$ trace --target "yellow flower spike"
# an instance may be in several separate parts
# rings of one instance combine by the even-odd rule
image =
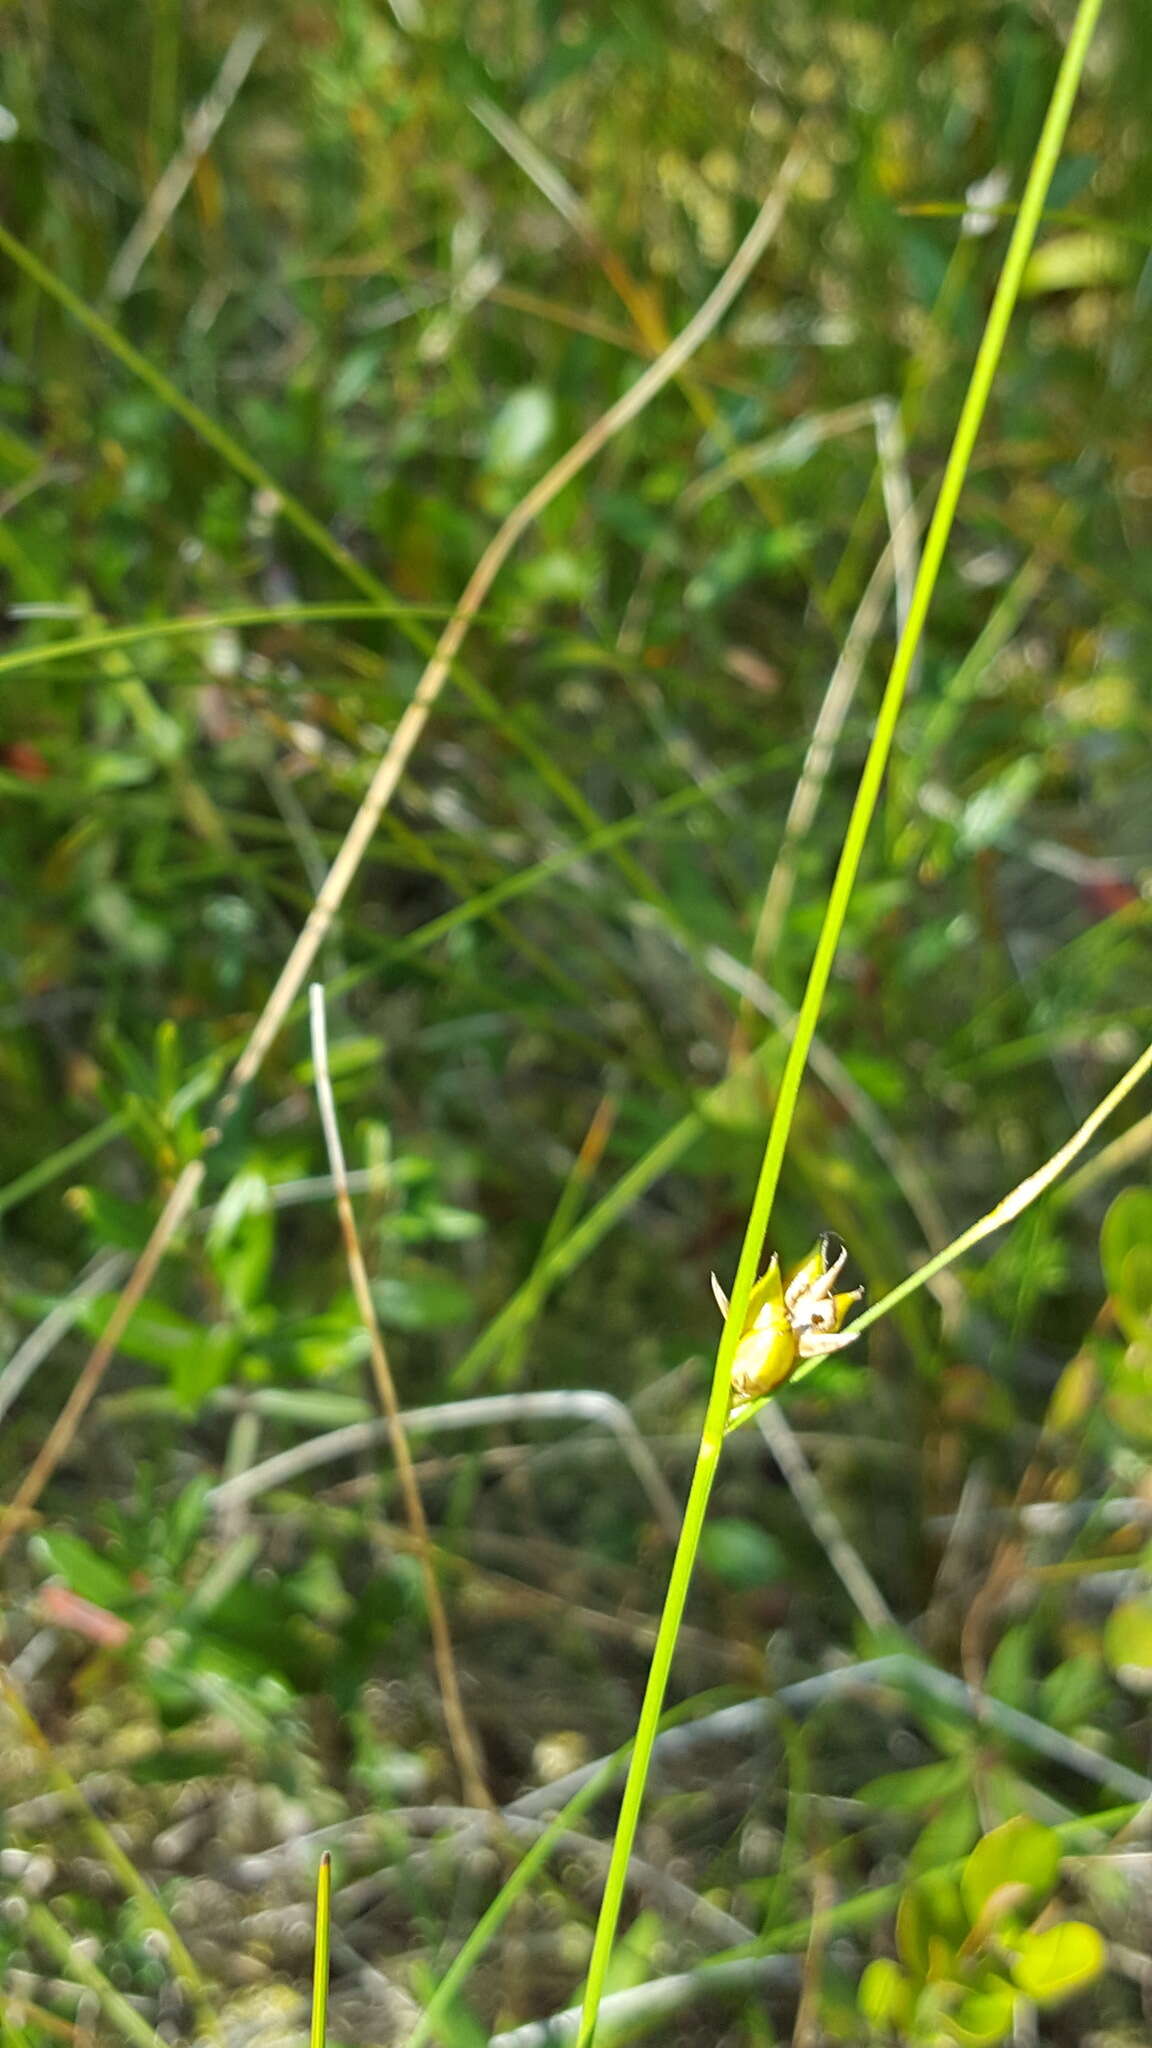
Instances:
[[[855,1332],[840,1329],[845,1316],[863,1294],[863,1287],[838,1293],[832,1290],[848,1258],[843,1244],[831,1233],[823,1233],[813,1251],[783,1279],[775,1254],[766,1272],[753,1288],[732,1368],[732,1404],[728,1426],[730,1430],[744,1420],[794,1374],[801,1360],[815,1360],[839,1350],[854,1341]],[[723,1314],[728,1314],[728,1301],[713,1274],[712,1287]]]

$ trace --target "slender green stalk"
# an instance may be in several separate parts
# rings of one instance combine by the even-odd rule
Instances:
[[[1033,159],[1021,205],[975,362],[924,547],[905,625],[899,639],[854,803],[781,1082],[721,1340],[696,1463],[642,1706],[588,1971],[577,2048],[591,2048],[615,1936],[662,1704],[724,1435],[733,1360],[762,1253],[807,1060],[894,737],[896,725],[949,538],[959,498],[1103,0],[1081,0]]]
[[[104,1147],[127,1130],[130,1120],[127,1114],[121,1113],[108,1118],[90,1130],[39,1161],[36,1165],[0,1189],[0,1216],[24,1201]]]
[[[452,615],[450,606],[422,607],[396,600],[375,602],[304,603],[269,607],[242,607],[213,614],[194,614],[156,619],[132,626],[107,628],[41,644],[15,649],[0,656],[0,676],[80,656],[84,657],[156,639],[199,637],[220,629],[283,624],[367,622],[385,619],[441,620]]]
[[[330,1970],[331,1894],[331,1856],[326,1850],[321,1856],[317,1875],[312,2006],[310,2032],[310,2048],[326,2048],[328,1999]]]
[[[1072,1135],[1048,1160],[949,1244],[853,1321],[852,1327],[862,1331],[890,1311],[985,1238],[1013,1220],[1045,1192],[1088,1143],[1113,1111],[1152,1069],[1152,1045],[1147,1047]]]

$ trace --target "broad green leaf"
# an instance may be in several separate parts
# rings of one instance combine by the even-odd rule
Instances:
[[[960,830],[961,843],[968,849],[979,850],[996,844],[1012,826],[1026,807],[1045,772],[1043,762],[1029,753],[1020,757],[976,793],[965,805]]]
[[[1112,1356],[1108,1363],[1105,1408],[1110,1421],[1138,1446],[1152,1445],[1152,1341],[1145,1340],[1129,1344],[1120,1357]]]
[[[200,1332],[200,1344],[182,1351],[173,1361],[170,1371],[170,1383],[174,1397],[191,1411],[198,1408],[207,1395],[227,1381],[243,1345],[242,1333],[232,1325],[217,1323]]]
[[[1059,1838],[1040,1823],[1021,1815],[986,1834],[967,1859],[961,1879],[961,1893],[971,1921],[978,1921],[986,1902],[1002,1888],[1024,1886],[1038,1902],[1048,1896],[1058,1877],[1061,1852]]]
[[[986,1690],[995,1697],[1017,1708],[1027,1710],[1031,1704],[1033,1685],[1032,1629],[1026,1625],[1018,1625],[1005,1630],[989,1662],[985,1685]]]
[[[443,1204],[431,1204],[426,1207],[418,1208],[388,1217],[386,1224],[387,1236],[404,1243],[440,1242],[465,1242],[484,1234],[487,1226],[484,1218],[475,1212]]]
[[[1053,1433],[1070,1433],[1083,1427],[1090,1413],[1098,1391],[1099,1375],[1095,1361],[1088,1352],[1082,1351],[1064,1368],[1051,1397],[1045,1419],[1045,1431]]]
[[[1054,1668],[1043,1681],[1040,1688],[1040,1717],[1050,1726],[1064,1730],[1075,1730],[1097,1706],[1104,1691],[1102,1665],[1097,1655],[1080,1653],[1066,1659]]]
[[[1071,1995],[1098,1977],[1106,1964],[1106,1948],[1100,1933],[1086,1922],[1067,1921],[1041,1931],[1030,1931],[1019,1943],[1011,1972],[1019,1988],[1039,2003],[1054,2002]]]
[[[334,1081],[367,1068],[383,1066],[386,1050],[384,1039],[363,1034],[337,1039],[328,1048],[328,1071]],[[300,1061],[294,1071],[295,1078],[308,1087],[315,1083],[315,1071],[311,1059]]]
[[[261,1303],[275,1251],[275,1225],[273,1215],[267,1207],[253,1206],[244,1213],[231,1215],[225,1228],[210,1233],[207,1246],[209,1257],[227,1305],[237,1315],[245,1315]]]
[[[969,1852],[981,1832],[981,1817],[971,1785],[971,1767],[961,1762],[965,1783],[945,1801],[927,1823],[916,1842],[909,1858],[909,1874],[953,1863]]]
[[[62,1578],[73,1592],[99,1606],[118,1611],[133,1600],[133,1590],[129,1576],[78,1537],[64,1530],[44,1530],[32,1535],[29,1546],[32,1556],[39,1565]]]

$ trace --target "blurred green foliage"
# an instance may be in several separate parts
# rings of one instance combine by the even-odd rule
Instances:
[[[753,0],[312,0],[277,8],[261,41],[235,0],[161,0],[131,23],[106,0],[4,8],[4,227],[230,437],[240,467],[4,256],[0,354],[0,1328],[17,1347],[99,1259],[59,1349],[5,1403],[0,1490],[7,1499],[47,1431],[257,1015],[447,614],[499,522],[715,284],[801,128],[811,159],[770,251],[693,364],[556,502],[499,578],[322,955],[335,1083],[376,1300],[408,1405],[448,1399],[461,1378],[525,1390],[598,1388],[632,1404],[679,1496],[716,1331],[708,1274],[728,1277],[782,1057],[890,645],[893,603],[880,608],[781,930],[756,947],[765,889],[836,658],[902,506],[930,504],[1071,10],[991,1],[763,8]],[[1109,0],[943,578],[822,1028],[841,1080],[808,1082],[777,1213],[784,1262],[832,1227],[881,1292],[1050,1154],[1138,1051],[1152,1019],[1149,980],[1152,22],[1141,0]],[[269,1988],[303,1975],[263,1876],[242,1913],[238,1863],[285,1836],[433,1799],[452,1801],[418,1578],[377,1449],[283,1483],[237,1518],[208,1492],[231,1474],[372,1412],[299,1015],[212,1155],[205,1197],[134,1321],[75,1449],[10,1561],[7,1653],[68,1768],[96,1781],[231,2012],[239,1977]],[[792,1399],[826,1492],[903,1623],[1001,1700],[1137,1770],[1152,1665],[1143,1510],[1149,1444],[1152,1195],[1137,1103],[1113,1169],[1055,1196],[964,1271],[943,1324],[924,1295]],[[596,1754],[627,1738],[666,1565],[663,1537],[602,1436],[503,1425],[479,1440],[463,1428],[420,1450],[427,1501],[470,1699],[500,1800],[538,1769],[538,1745],[563,1737]],[[850,1893],[903,1855],[918,1872],[979,1852],[988,1829],[1090,1811],[1095,1792],[979,1726],[828,1715],[746,1769],[670,1787],[658,1822],[697,1885],[747,1915],[768,1946],[828,1881]],[[822,1550],[755,1442],[743,1431],[728,1459],[686,1641],[680,1695],[763,1680],[852,1648],[858,1624]],[[154,1954],[93,1875],[69,1821],[45,1835],[40,1759],[13,1748],[8,1844],[18,1858],[48,1842],[66,1926],[99,1932],[109,1978],[172,2029]],[[478,1979],[466,2030],[563,2005],[579,1979],[592,1895],[560,1866],[534,1896],[521,1955]],[[400,1984],[460,1937],[499,1880],[494,1866],[454,1888],[427,1857],[358,1939]],[[284,512],[285,493],[420,617],[356,616],[357,593]],[[655,1146],[669,1158],[624,1197],[560,1279],[546,1258]],[[1018,1532],[998,1547],[998,1517],[1025,1475],[1028,1505],[1068,1510],[1057,1536]],[[1083,1911],[1139,1949],[1140,1900],[1100,1881]],[[1089,1994],[1110,2041],[1136,2040],[1138,1992],[1120,1979]],[[682,1928],[642,1922],[643,1975],[699,1952]],[[2,1923],[10,1979],[53,2007],[15,1920]],[[904,1943],[902,1979],[872,1963],[907,2022],[928,1979]],[[340,2026],[381,2040],[404,2024],[350,1992]],[[735,2041],[792,2024],[752,2001],[726,2022]],[[762,1044],[762,1076],[717,1093],[732,1050]],[[866,2025],[828,1962],[825,2020]],[[741,993],[727,966],[756,962],[777,1008]],[[954,1981],[984,1996],[986,1927]],[[1045,2041],[1080,2039],[1074,2017],[1045,2016]],[[206,104],[218,122],[203,149],[185,123]]]

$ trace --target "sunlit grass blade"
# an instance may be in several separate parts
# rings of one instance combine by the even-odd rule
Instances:
[[[331,1855],[325,1850],[319,1861],[316,1894],[312,2000],[309,2048],[326,2048],[330,1965],[331,1897]]]
[[[1015,1219],[1054,1184],[1065,1169],[1083,1150],[1110,1115],[1152,1069],[1152,1045],[1148,1045],[1073,1134],[1054,1154],[949,1244],[853,1321],[852,1327],[862,1332],[989,1236]]]

